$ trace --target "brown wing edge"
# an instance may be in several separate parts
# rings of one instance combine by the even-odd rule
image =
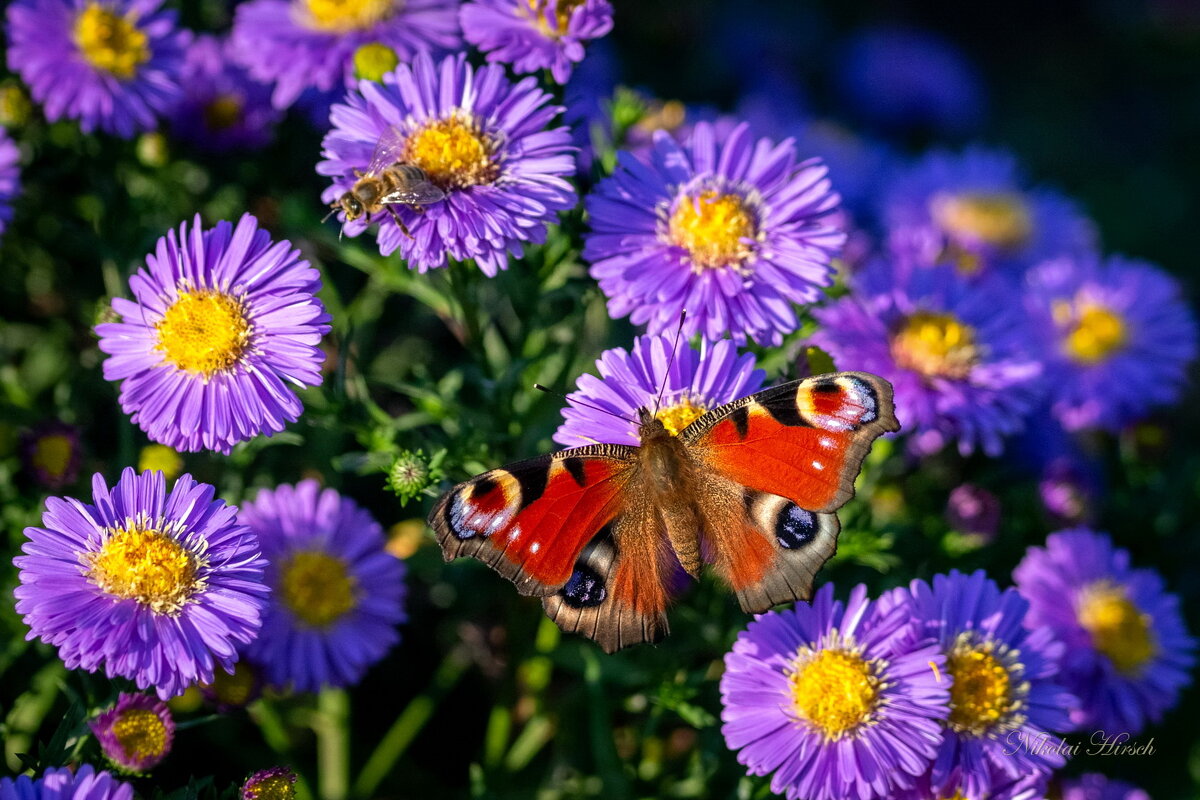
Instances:
[[[564,450],[513,463],[478,475],[451,488],[439,498],[427,518],[427,524],[433,529],[443,552],[444,561],[448,562],[461,557],[472,557],[482,562],[511,582],[521,595],[542,597],[555,594],[564,584],[552,585],[543,584],[524,574],[523,566],[505,558],[503,549],[495,547],[488,536],[461,537],[455,534],[448,516],[449,503],[459,493],[483,480],[496,480],[503,475],[511,475],[520,483],[520,475],[533,471],[547,472],[555,461],[564,461],[569,458],[598,458],[621,461],[630,461],[636,449],[631,446],[614,444],[598,444]],[[523,498],[519,500],[517,513],[535,499]]]

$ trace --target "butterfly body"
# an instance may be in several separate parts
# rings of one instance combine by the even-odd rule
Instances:
[[[429,515],[447,560],[463,555],[477,557],[511,580],[522,594],[541,596],[546,611],[564,630],[584,633],[610,652],[633,643],[658,640],[667,633],[666,606],[682,572],[696,577],[706,562],[733,588],[744,610],[757,613],[775,604],[810,598],[815,573],[836,549],[837,519],[831,512],[853,495],[853,481],[874,437],[896,429],[889,383],[866,373],[840,373],[784,384],[709,411],[675,436],[645,408],[639,412],[639,446],[600,444],[561,451],[487,472],[449,490]]]

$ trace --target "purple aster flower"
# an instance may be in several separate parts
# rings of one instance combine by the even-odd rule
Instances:
[[[43,105],[47,119],[76,119],[85,133],[98,129],[125,138],[156,126],[156,117],[180,99],[179,77],[186,34],[175,29],[175,11],[160,10],[161,0],[15,0],[7,9],[8,66],[29,85],[33,98]]]
[[[830,263],[845,241],[845,234],[829,224],[826,217],[838,207],[839,196],[831,190],[824,166],[816,159],[798,163],[790,139],[778,145],[767,139],[753,140],[747,125],[739,125],[723,136],[707,123],[697,124],[686,146],[662,131],[655,134],[653,151],[647,164],[622,152],[615,174],[601,182],[586,202],[593,230],[585,238],[584,257],[608,299],[608,311],[615,318],[629,316],[634,325],[646,324],[651,335],[674,329],[684,308],[692,312],[683,327],[686,337],[699,333],[714,341],[729,333],[739,345],[750,338],[761,344],[777,344],[799,325],[792,304],[814,302],[833,278]]]
[[[115,706],[102,713],[89,724],[100,745],[105,757],[122,770],[138,773],[151,769],[158,765],[170,752],[175,731],[175,724],[167,704],[160,700],[143,694],[121,693]]]
[[[460,11],[460,19],[465,40],[487,55],[487,61],[510,64],[517,74],[527,74],[548,67],[556,83],[565,84],[571,75],[573,65],[584,59],[584,42],[606,35],[613,28],[612,7],[608,0],[476,0],[463,4]]]
[[[773,774],[770,790],[794,800],[836,800],[878,797],[912,786],[916,777],[927,771],[942,738],[941,721],[947,715],[948,687],[937,681],[932,665],[944,668],[944,657],[931,643],[914,641],[903,607],[886,612],[868,603],[865,586],[857,586],[846,603],[833,601],[833,585],[825,584],[810,604],[760,615],[742,632],[725,658],[726,671],[720,682],[724,738],[753,775]]]
[[[193,682],[211,682],[215,664],[229,670],[237,658],[236,645],[248,643],[258,632],[267,589],[263,581],[264,564],[255,535],[236,520],[236,509],[214,499],[214,488],[183,475],[168,493],[162,473],[137,474],[127,468],[111,491],[100,474],[93,476],[94,506],[73,499],[47,498],[42,527],[25,528],[24,556],[14,558],[21,584],[15,590],[16,608],[30,629],[27,639],[39,638],[56,647],[67,667],[131,678],[141,690],[153,687],[163,700],[181,693]]]
[[[991,773],[990,781],[992,788],[986,796],[979,796],[985,800],[1046,800],[1049,780],[1046,774],[1038,773],[1014,779],[994,768],[989,768]],[[971,800],[973,796],[968,795],[964,784],[952,784],[939,791],[933,785],[929,773],[918,778],[914,788],[903,790],[892,795],[886,800]]]
[[[294,786],[297,779],[296,775],[289,767],[274,767],[254,772],[243,784],[240,795],[241,800],[295,800],[296,794]]]
[[[15,143],[4,129],[0,127],[0,233],[4,232],[13,217],[13,202],[18,195],[20,183],[20,171],[19,167],[20,151]]]
[[[204,700],[215,707],[218,713],[225,713],[231,710],[243,708],[261,695],[261,677],[258,672],[244,657],[237,661],[232,672],[215,671],[213,682],[198,687]]]
[[[19,440],[19,450],[23,467],[41,486],[52,489],[58,489],[75,482],[82,459],[82,450],[79,427],[56,420],[50,420],[21,433]]]
[[[1041,395],[1040,364],[1031,354],[1034,348],[1016,288],[993,275],[970,281],[948,266],[909,271],[895,262],[878,260],[854,276],[853,293],[813,312],[821,326],[812,340],[831,354],[839,368],[876,373],[894,384],[897,418],[911,435],[910,444],[919,454],[937,451],[948,441],[957,441],[959,451],[968,454],[978,448],[992,456],[1001,450],[1003,437],[1018,431]]]
[[[1158,721],[1190,681],[1189,671],[1194,663],[1195,642],[1185,628],[1177,597],[1165,591],[1161,577],[1150,569],[1132,569],[1128,551],[1114,548],[1108,536],[1082,528],[1050,534],[1044,548],[1030,548],[1013,574],[1018,589],[1030,602],[1026,626],[1048,626],[1066,646],[1061,665],[1064,684],[1080,698],[1080,706],[1071,719],[1079,728],[1137,735],[1148,722]]]
[[[908,232],[910,237],[921,231],[925,250],[932,250],[936,262],[953,264],[966,273],[974,273],[992,267],[1015,272],[1049,257],[1086,252],[1094,246],[1095,235],[1092,224],[1069,199],[1053,191],[1030,187],[1012,155],[999,151],[971,147],[960,154],[934,150],[912,166],[898,170],[882,192],[878,215],[888,229]]]
[[[459,48],[458,0],[249,0],[238,5],[231,35],[236,55],[256,79],[274,85],[272,104],[286,110],[307,88],[324,92],[356,86],[354,54],[364,44],[379,44],[390,48],[402,64],[411,61],[417,53],[448,51]]]
[[[1043,469],[1038,486],[1039,496],[1044,509],[1057,526],[1085,524],[1093,518],[1100,492],[1099,480],[1094,463],[1079,456],[1063,456],[1052,461]]]
[[[888,25],[862,29],[839,47],[838,96],[846,101],[858,117],[886,129],[897,131],[931,131],[949,134],[961,134],[977,128],[983,116],[986,99],[982,79],[975,67],[957,46],[931,31]]]
[[[1060,800],[1150,800],[1150,795],[1143,790],[1123,781],[1108,778],[1100,773],[1085,773],[1075,778],[1066,778],[1061,781],[1059,796]]]
[[[318,164],[317,173],[334,178],[321,199],[333,203],[356,184],[356,173],[367,170],[378,145],[386,144],[404,163],[419,167],[446,198],[418,209],[396,204],[350,221],[340,212],[346,235],[357,236],[372,222],[379,222],[377,238],[381,254],[387,255],[399,249],[406,262],[420,271],[445,266],[448,256],[462,262],[472,258],[489,277],[507,267],[509,254],[520,257],[524,243],[542,243],[557,213],[576,205],[575,191],[565,178],[575,173],[570,134],[566,127],[546,128],[560,111],[532,77],[511,84],[500,65],[472,68],[461,54],[437,63],[422,53],[411,66],[402,63],[382,84],[363,80],[331,114],[333,128],[323,140],[325,160]],[[405,235],[396,219],[400,219],[412,235]]]
[[[315,294],[321,287],[318,273],[285,241],[275,243],[248,213],[235,226],[223,220],[214,229],[202,231],[200,217],[159,239],[156,250],[130,282],[136,302],[114,297],[112,307],[123,321],[97,325],[101,350],[111,355],[104,363],[104,378],[121,382],[120,401],[123,409],[153,440],[181,451],[213,450],[228,453],[234,445],[262,433],[271,435],[299,417],[303,405],[288,383],[301,387],[320,384],[323,354],[318,345],[329,328],[329,317]]]
[[[1012,588],[1001,592],[982,570],[967,576],[956,571],[934,577],[932,586],[919,579],[880,598],[880,606],[900,611],[916,622],[915,638],[934,637],[945,658],[944,669],[950,692],[950,709],[942,742],[930,773],[930,783],[940,796],[961,788],[965,797],[991,797],[993,788],[1033,775],[1047,776],[1066,761],[1056,749],[1037,746],[1050,738],[1050,732],[1069,729],[1068,710],[1076,700],[1055,682],[1062,647],[1048,628],[1032,631],[1023,628],[1028,603]]]
[[[369,667],[382,658],[399,639],[395,626],[404,620],[404,564],[386,551],[382,527],[364,510],[332,489],[322,490],[316,480],[305,480],[294,486],[288,485],[261,491],[253,502],[245,504],[240,516],[258,536],[270,565],[266,575],[273,592],[261,634],[247,652],[247,658],[262,670],[266,684],[299,692],[320,690],[324,686],[347,686],[357,683]]]
[[[552,438],[561,445],[574,447],[600,442],[635,445],[639,443],[637,419],[639,408],[657,409],[656,415],[674,436],[708,410],[762,389],[766,372],[755,368],[755,356],[749,352],[739,355],[732,341],[722,340],[714,344],[702,340],[699,352],[682,341],[672,357],[674,336],[645,336],[636,338],[630,352],[620,347],[605,351],[595,363],[601,377],[583,374],[577,381],[578,391],[567,395],[569,407],[562,410],[564,421]]]
[[[1113,431],[1142,417],[1153,408],[1177,402],[1186,381],[1186,368],[1197,356],[1197,325],[1174,278],[1146,263],[1113,256],[1102,261],[1095,257],[1057,259],[1033,268],[1026,277],[1026,302],[1045,351],[1053,412],[1068,430],[1099,426]]]
[[[270,104],[270,88],[249,77],[243,68],[233,62],[229,40],[220,40],[212,36],[198,36],[189,47],[183,73],[184,98],[172,112],[171,123],[173,134],[201,149],[218,152],[241,149],[257,149],[265,146],[271,141],[272,129],[283,115]]]
[[[41,777],[35,779],[25,775],[14,778],[0,778],[0,800],[133,800],[134,793],[133,784],[120,781],[108,772],[96,770],[93,766],[84,764],[74,771],[69,767],[51,768],[46,770]]]
[[[977,485],[965,483],[954,488],[949,495],[945,512],[947,522],[953,530],[978,537],[986,542],[994,538],[999,526],[1001,511],[1000,501],[995,494]]]

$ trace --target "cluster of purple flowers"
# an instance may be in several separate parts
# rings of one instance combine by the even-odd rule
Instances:
[[[27,527],[23,556],[18,557],[17,609],[30,629],[28,636],[54,645],[67,666],[128,678],[166,700],[197,684],[212,684],[221,670],[231,674],[238,659],[247,658],[269,686],[303,692],[353,684],[399,640],[394,627],[404,619],[403,563],[386,552],[382,528],[358,505],[311,480],[263,491],[241,511],[214,497],[215,489],[183,474],[168,492],[162,472],[136,473],[128,468],[111,489],[99,473],[93,478],[93,503],[53,497],[47,499],[41,527]],[[118,742],[113,726],[136,711],[146,718],[129,734],[147,738],[150,711],[162,721],[154,728],[158,749],[128,756],[137,764],[168,746],[173,728],[161,708],[136,699],[122,702],[94,725],[102,741]]]
[[[917,579],[870,602],[864,585],[856,586],[847,602],[834,601],[832,584],[820,590],[811,605],[761,615],[741,633],[727,657],[721,687],[725,739],[753,775],[772,775],[771,791],[806,800],[939,797],[1027,798],[1044,796],[1048,780],[1071,750],[1063,734],[1073,731],[1124,731],[1134,736],[1175,702],[1194,660],[1195,643],[1183,627],[1177,599],[1163,591],[1160,579],[1150,570],[1130,570],[1127,552],[1114,548],[1106,536],[1088,531],[1052,533],[1044,550],[1032,547],[1015,574],[1017,587],[1002,590],[982,572],[935,575],[931,583]]]

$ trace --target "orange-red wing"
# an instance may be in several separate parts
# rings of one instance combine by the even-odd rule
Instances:
[[[447,561],[463,555],[479,558],[512,582],[523,595],[551,595],[567,583],[584,548],[624,508],[623,492],[629,473],[634,448],[617,445],[593,445],[543,456],[484,473],[451,489],[437,502],[428,520],[437,535]]]
[[[879,377],[864,373],[847,372],[819,376],[784,384],[709,411],[680,434],[696,461],[742,486],[788,499],[801,508],[816,512],[829,512],[841,506],[853,495],[853,483],[872,441],[884,432],[899,430],[894,414],[891,385]]]

